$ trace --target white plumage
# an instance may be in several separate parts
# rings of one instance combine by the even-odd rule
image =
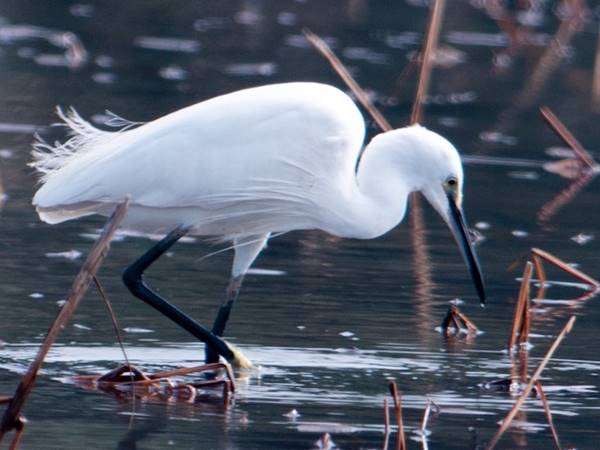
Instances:
[[[42,220],[55,223],[91,214],[110,215],[115,204],[129,197],[130,207],[123,226],[149,233],[166,233],[180,225],[190,227],[189,233],[233,240],[237,247],[233,275],[243,274],[263,247],[270,233],[301,229],[320,229],[342,237],[372,238],[387,232],[403,218],[409,192],[420,190],[449,224],[453,219],[448,194],[460,211],[462,195],[462,169],[459,156],[454,147],[441,136],[417,125],[384,133],[372,139],[356,168],[365,133],[364,122],[359,110],[348,96],[334,87],[315,83],[289,83],[248,89],[207,100],[134,128],[130,123],[122,122],[123,129],[112,132],[98,130],[72,111],[62,117],[72,136],[66,143],[52,146],[39,141],[35,147],[33,165],[42,175],[42,184],[32,200]],[[462,248],[470,243],[459,238]]]

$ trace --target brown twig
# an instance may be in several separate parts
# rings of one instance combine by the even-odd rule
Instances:
[[[96,287],[108,311],[113,327],[115,334],[123,355],[126,364],[130,367],[130,362],[124,345],[122,336],[118,322],[110,301],[109,300],[104,289],[96,275],[93,275],[93,280]]]
[[[49,330],[43,343],[34,360],[18,386],[12,399],[5,412],[0,425],[0,442],[5,433],[17,427],[21,410],[34,385],[37,375],[46,355],[60,333],[72,316],[88,288],[93,276],[98,270],[107,254],[111,239],[124,217],[129,203],[126,201],[117,207],[115,211],[108,220],[102,233],[75,279],[66,303],[61,309]]]
[[[517,302],[515,306],[515,309],[511,333],[508,344],[508,349],[510,353],[516,344],[522,344],[527,342],[529,333],[530,323],[529,305],[530,301],[530,283],[533,267],[531,262],[527,261],[524,271]]]
[[[388,131],[392,129],[389,123],[372,103],[368,96],[365,92],[358,84],[350,74],[343,64],[337,57],[326,43],[317,35],[305,27],[303,34],[312,45],[325,57],[336,72],[351,90],[357,99],[368,112],[380,128],[384,131]]]
[[[595,168],[596,163],[592,156],[586,151],[582,145],[567,128],[548,107],[541,107],[540,112],[545,120],[552,129],[573,151],[581,162],[589,168]]]
[[[576,278],[586,284],[589,285],[591,290],[596,290],[600,289],[600,282],[591,277],[579,270],[570,266],[566,262],[555,256],[549,253],[538,248],[532,248],[531,252],[534,255],[536,255],[542,259],[552,264]]]
[[[406,443],[403,422],[401,400],[400,395],[398,391],[396,383],[394,380],[390,380],[389,385],[390,392],[394,401],[395,410],[396,414],[398,434],[397,437],[397,450],[406,450]]]
[[[423,101],[428,91],[434,53],[436,51],[440,28],[445,4],[445,0],[438,0],[433,3],[429,17],[426,37],[422,51],[420,70],[417,88],[410,121],[411,125],[419,123],[422,118]]]
[[[545,356],[533,374],[528,383],[510,411],[501,423],[500,427],[486,448],[486,450],[492,450],[496,445],[504,433],[510,425],[514,417],[530,394],[536,381],[538,380],[542,372],[558,347],[566,335],[566,334],[570,332],[576,319],[576,316],[571,316],[563,329],[557,337],[547,352]]]
[[[541,257],[533,252],[532,254],[532,258],[539,285],[536,295],[538,299],[544,298],[545,294],[546,276]]]
[[[535,385],[537,393],[543,405],[545,414],[552,434],[555,445],[557,450],[561,450],[562,449],[558,435],[553,420],[552,415],[548,401],[545,395],[544,391],[540,382],[536,381]]]

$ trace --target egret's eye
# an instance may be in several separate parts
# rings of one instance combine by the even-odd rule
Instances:
[[[450,176],[446,181],[446,185],[448,188],[453,190],[457,188],[458,184],[458,180],[454,177]]]

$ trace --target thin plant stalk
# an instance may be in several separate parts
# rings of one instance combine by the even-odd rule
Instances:
[[[486,450],[490,450],[494,449],[504,433],[510,426],[515,416],[532,391],[533,387],[556,350],[566,335],[571,331],[577,316],[571,316],[570,318],[547,352],[545,356],[531,377],[528,383],[512,408],[502,422],[498,430],[486,448]]]
[[[529,322],[529,303],[530,283],[533,266],[531,262],[527,261],[524,270],[520,289],[517,302],[515,306],[515,310],[510,337],[509,336],[508,349],[510,353],[517,343],[522,343],[527,341],[528,336],[523,336],[524,333],[529,331],[527,323]]]
[[[373,104],[366,93],[355,80],[343,64],[326,43],[326,42],[310,30],[305,28],[303,32],[308,41],[325,57],[336,72],[351,90],[357,99],[368,112],[380,128],[384,131],[390,131],[392,127],[382,114]]]
[[[595,168],[596,163],[592,156],[587,152],[583,146],[568,129],[548,107],[541,107],[540,112],[545,120],[552,129],[573,151],[582,163],[589,168]]]
[[[397,388],[395,381],[391,380],[389,384],[390,392],[394,401],[397,423],[397,443],[396,450],[407,450],[404,430],[402,412],[402,408],[400,395]]]
[[[559,437],[554,424],[552,415],[548,400],[547,399],[541,384],[539,381],[536,381],[535,386],[540,399],[543,405],[545,414],[552,434],[555,446],[557,450],[561,450],[562,448],[560,442]]]

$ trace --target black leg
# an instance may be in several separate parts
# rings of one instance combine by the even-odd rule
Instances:
[[[239,275],[230,279],[226,292],[225,302],[221,306],[215,319],[212,329],[212,333],[217,336],[223,336],[224,331],[234,303],[237,298],[240,289],[245,275]],[[218,362],[219,355],[211,347],[207,346],[205,352],[206,355],[205,359],[207,364],[211,363]]]
[[[229,346],[219,337],[215,333],[211,332],[150,289],[143,280],[143,272],[176,242],[187,233],[188,229],[181,227],[177,227],[126,269],[123,274],[123,281],[133,295],[142,300],[153,307],[197,338],[205,343],[207,351],[214,355],[217,361],[219,354],[232,363],[236,356]]]

